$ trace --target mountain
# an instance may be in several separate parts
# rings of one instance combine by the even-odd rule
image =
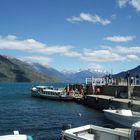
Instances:
[[[78,83],[85,83],[85,79],[87,78],[94,77],[101,77],[105,76],[105,73],[103,72],[93,70],[89,69],[85,70],[79,70],[78,72],[70,71],[63,71],[61,72],[51,67],[45,66],[38,63],[30,63],[24,62],[18,59],[12,57],[4,56],[0,55],[0,82],[59,82]],[[124,73],[121,73],[115,76],[125,75]],[[139,71],[140,67],[139,67],[135,70]]]
[[[64,74],[55,69],[51,67],[46,66],[39,63],[30,63],[30,64],[34,69],[40,73],[45,75],[49,75],[54,78],[57,79],[59,79],[59,81],[66,82],[67,82],[67,80]]]
[[[49,81],[52,82],[57,80],[49,76],[41,74],[34,70],[31,66],[26,63],[15,58],[0,55],[0,82],[45,82]]]
[[[92,70],[92,71],[89,69],[85,70],[81,70],[75,73],[72,72],[71,74],[69,73],[68,72],[67,78],[70,78],[68,79],[76,83],[85,83],[85,79],[87,78],[91,78],[92,77],[97,78],[105,76],[105,73],[101,72],[99,72]]]
[[[130,74],[130,76],[134,77],[138,75],[139,77],[140,75],[140,65],[132,69],[118,73],[118,74],[113,75],[114,78],[120,77],[121,78],[125,78],[128,73]]]
[[[31,64],[33,68],[37,70],[39,72],[45,75],[51,75],[51,76],[56,78],[57,79],[58,79],[63,82],[76,83],[84,83],[86,78],[94,76],[95,77],[101,77],[105,75],[106,74],[102,72],[92,71],[90,69],[86,70],[81,70],[77,72],[72,71],[68,71],[64,70],[61,72],[53,68],[39,64],[40,63],[33,63]]]

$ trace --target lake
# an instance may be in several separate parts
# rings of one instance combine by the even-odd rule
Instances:
[[[103,113],[93,109],[74,102],[55,101],[49,100],[45,100],[31,97],[31,92],[30,90],[33,85],[38,85],[40,84],[38,83],[0,83],[0,135],[6,134],[10,134],[15,130],[19,130],[20,133],[24,133],[27,134],[32,135],[34,140],[59,140],[61,132],[63,126],[67,124],[71,124],[73,128],[74,127],[90,124],[103,125],[109,122],[104,118]],[[66,85],[62,83],[45,83],[40,85],[51,85],[55,87],[63,87]]]

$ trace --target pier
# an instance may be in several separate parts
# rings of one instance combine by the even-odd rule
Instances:
[[[135,111],[139,111],[140,109],[140,101],[138,100],[127,99],[117,98],[111,96],[105,95],[87,95],[85,101],[85,105],[101,110],[103,109],[114,108],[118,108],[131,109]]]
[[[133,78],[134,81],[133,82],[129,76],[128,79],[119,79],[119,81],[115,80],[113,80],[113,78],[106,77],[108,78],[87,78],[84,90],[84,94],[83,98],[76,98],[75,100],[78,102],[90,107],[95,108],[99,110],[111,108],[116,108],[131,109],[134,111],[139,111],[140,109],[140,85],[136,84],[136,83],[140,82],[138,80]]]

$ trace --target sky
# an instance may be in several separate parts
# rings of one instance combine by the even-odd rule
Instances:
[[[65,70],[76,71],[86,69],[94,69],[100,71],[106,71],[114,74],[131,69],[139,65],[140,65],[140,0],[0,0],[0,55],[5,55],[17,58],[24,61],[31,62],[36,62],[56,69],[60,71]]]

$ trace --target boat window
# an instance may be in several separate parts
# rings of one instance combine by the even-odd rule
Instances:
[[[140,140],[140,131],[135,131],[134,140]]]

